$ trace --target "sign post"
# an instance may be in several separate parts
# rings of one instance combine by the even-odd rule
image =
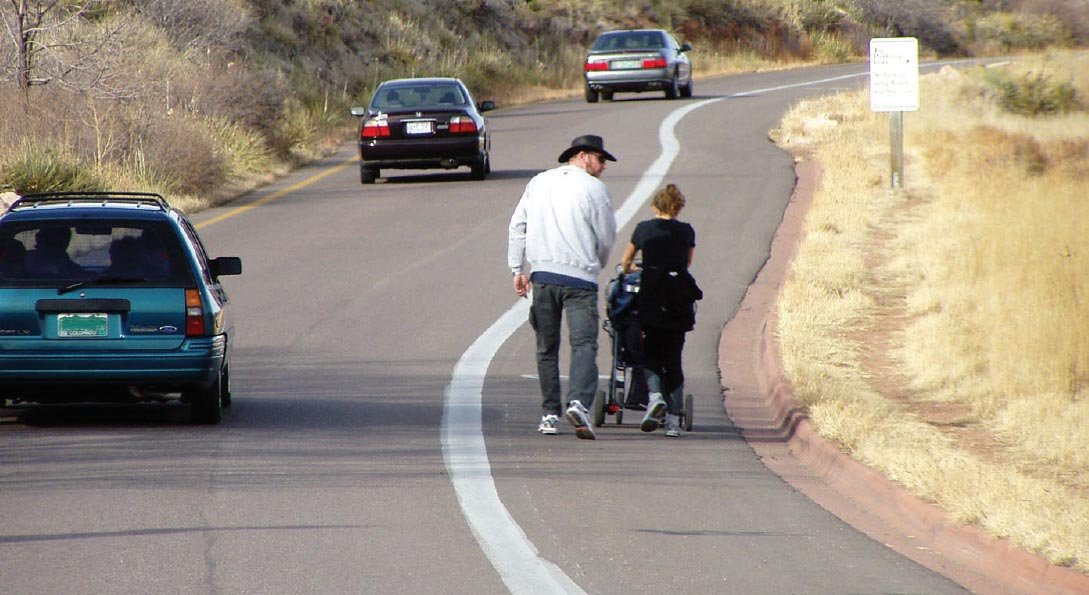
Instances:
[[[870,42],[870,90],[871,110],[875,112],[889,112],[891,160],[891,188],[900,188],[903,183],[903,111],[918,111],[919,105],[918,44],[917,38],[905,37],[901,38],[873,38]]]

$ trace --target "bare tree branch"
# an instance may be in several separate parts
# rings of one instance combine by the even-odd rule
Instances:
[[[15,79],[20,88],[27,90],[30,86],[49,82],[51,78],[39,78],[37,72],[40,54],[52,47],[41,38],[55,31],[61,31],[75,26],[88,8],[102,0],[89,0],[73,5],[61,4],[61,0],[9,0],[4,6],[3,19],[14,47],[15,65]]]

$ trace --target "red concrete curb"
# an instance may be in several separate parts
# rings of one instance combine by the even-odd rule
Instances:
[[[774,335],[776,298],[801,234],[804,217],[819,182],[819,165],[801,161],[796,168],[798,179],[795,190],[773,242],[770,257],[750,287],[736,315],[723,329],[719,347],[719,363],[726,411],[766,466],[822,507],[879,542],[978,594],[1089,594],[1089,576],[1051,564],[1047,560],[994,537],[977,528],[955,523],[939,508],[912,495],[898,485],[851,458],[817,434],[796,402],[789,382],[784,376]]]

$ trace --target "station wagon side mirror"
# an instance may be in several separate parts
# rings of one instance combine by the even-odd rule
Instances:
[[[355,106],[357,107],[351,107],[350,110],[351,115],[358,117],[366,116],[367,112],[367,108],[361,107]]]
[[[492,110],[496,109],[496,104],[491,100],[485,100],[480,103],[478,107],[479,111],[483,112]]]
[[[210,271],[213,277],[217,277],[225,275],[240,275],[242,272],[242,265],[240,257],[218,257],[211,260],[210,265]]]
[[[690,51],[694,48],[688,43],[686,42],[681,45],[680,50],[681,52],[685,52]]]

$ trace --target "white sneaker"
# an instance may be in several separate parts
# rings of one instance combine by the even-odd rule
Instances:
[[[587,439],[591,440],[596,438],[594,431],[589,420],[589,411],[583,406],[579,400],[571,400],[565,413],[566,420],[575,428],[576,436],[581,439]]]
[[[643,432],[653,432],[658,428],[661,416],[667,405],[662,397],[661,393],[651,393],[649,396],[649,402],[647,410],[641,423],[640,428]]]
[[[542,434],[547,435],[556,435],[558,432],[559,416],[552,414],[542,416],[537,431]]]
[[[681,432],[680,419],[678,415],[671,414],[667,414],[665,420],[665,435],[668,437],[681,437]]]

